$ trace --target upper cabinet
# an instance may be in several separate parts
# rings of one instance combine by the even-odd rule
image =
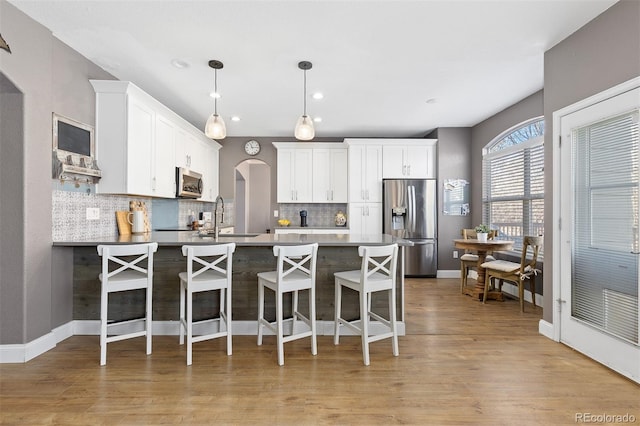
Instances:
[[[346,148],[313,148],[313,202],[342,203],[346,203],[348,199],[348,189],[347,185],[348,179],[348,156]]]
[[[343,145],[338,143],[319,143],[273,142],[277,150],[277,203],[347,203],[347,185],[348,179],[347,168],[348,160],[347,151]]]
[[[436,178],[436,144],[437,140],[431,139],[385,139],[383,147],[383,178]]]
[[[90,80],[96,93],[96,158],[103,173],[102,179],[97,186],[97,192],[101,193],[124,194],[171,198],[175,197],[175,166],[190,167],[185,156],[176,154],[190,151],[188,161],[197,158],[201,163],[199,172],[210,177],[204,182],[209,191],[203,195],[201,200],[206,201],[213,200],[217,194],[218,159],[217,152],[222,146],[207,138],[204,134],[146,93],[130,82],[111,80]],[[184,148],[185,144],[191,146],[199,146],[195,154],[191,154],[191,148]]]
[[[294,144],[280,143],[274,143],[277,149],[277,202],[281,203],[300,202],[313,202],[313,187],[312,183],[313,171],[313,152],[311,148],[289,147],[285,146]]]
[[[348,146],[348,179],[349,183],[348,202],[382,202],[382,145],[380,139],[345,139],[345,142]]]

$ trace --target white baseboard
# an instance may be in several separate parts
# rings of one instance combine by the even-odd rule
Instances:
[[[96,320],[74,320],[55,329],[45,335],[26,344],[16,344],[0,345],[0,363],[24,363],[54,348],[56,344],[74,335],[100,335],[100,322]],[[179,335],[178,321],[154,321],[152,334],[157,335]],[[233,321],[233,335],[257,335],[257,328],[256,321]],[[334,321],[317,321],[317,335],[334,335]],[[142,324],[129,323],[110,329],[110,333],[119,334],[131,332],[142,328]],[[371,322],[370,327],[371,334],[383,333],[388,329],[379,322]],[[194,326],[194,332],[202,333],[208,328],[217,328],[217,323],[211,323]],[[406,332],[404,321],[397,323],[399,335],[404,336]],[[353,335],[353,331],[343,326],[340,331],[341,335]],[[264,335],[274,334],[265,328]],[[286,333],[290,332],[290,325],[289,329],[285,328]]]
[[[556,340],[554,338],[554,328],[553,324],[543,320],[539,320],[539,333],[548,338],[552,340]]]
[[[0,363],[24,363],[54,348],[57,343],[71,336],[72,326],[72,322],[69,322],[34,340],[25,344],[16,344],[0,345]]]
[[[502,292],[508,294],[517,298],[519,298],[518,287],[510,282],[504,281],[502,288]],[[524,298],[526,302],[532,303],[532,296],[530,291],[525,288],[524,293]],[[543,296],[536,293],[536,306],[542,306],[543,302]],[[469,278],[477,279],[477,271],[473,270],[469,270]]]
[[[455,278],[459,279],[460,277],[460,270],[438,270],[437,273],[436,278]]]
[[[100,322],[96,320],[76,320],[74,323],[74,335],[99,335],[100,331]],[[153,335],[173,335],[177,336],[179,332],[179,321],[153,321]],[[235,335],[257,335],[257,321],[243,320],[245,321],[233,321],[232,326],[232,333]],[[334,321],[316,321],[318,335],[334,335]],[[196,325],[194,325],[194,333],[199,334],[214,332],[218,329],[218,324],[215,322]],[[132,332],[138,330],[142,330],[141,324],[127,324],[118,328],[114,327],[110,329],[110,333],[121,334]],[[375,321],[370,323],[370,331],[373,335],[379,332],[384,332],[388,329],[379,322]],[[404,322],[397,321],[398,335],[405,335],[406,331]],[[354,334],[350,329],[343,327],[340,334],[349,335]],[[285,333],[291,332],[290,322],[285,322]],[[267,335],[274,334],[265,327],[264,334]]]

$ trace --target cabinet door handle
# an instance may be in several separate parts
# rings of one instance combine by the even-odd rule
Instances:
[[[366,200],[369,200],[369,191],[370,190],[366,189]]]
[[[402,168],[402,175],[406,175],[406,165],[403,165]]]
[[[155,191],[156,189],[156,177],[153,177],[152,182],[152,190]]]
[[[407,175],[409,176],[411,175],[410,171],[410,167],[412,166],[408,165],[407,168]]]
[[[334,193],[332,189],[331,191],[331,201],[335,200],[334,199]]]

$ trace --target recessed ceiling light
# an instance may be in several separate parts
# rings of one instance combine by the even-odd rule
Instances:
[[[190,67],[190,65],[187,61],[180,59],[173,59],[171,62],[172,65],[176,68],[180,69],[184,69]]]
[[[318,99],[323,99],[324,95],[323,94],[319,92],[315,92],[316,93],[313,93],[312,97],[314,98],[312,99],[320,100]]]
[[[221,97],[219,93],[213,92],[212,91],[209,95],[210,97],[215,98],[219,98]]]
[[[231,120],[236,122],[241,120],[240,117],[236,116],[232,116],[231,119]]]
[[[313,121],[318,123],[321,122],[322,122],[322,118],[320,117],[315,117],[313,120]]]

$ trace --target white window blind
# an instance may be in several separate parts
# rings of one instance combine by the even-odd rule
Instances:
[[[638,344],[638,309],[639,193],[640,173],[638,112],[635,111],[572,130],[572,173],[574,177],[572,281],[572,316],[601,329],[608,333]]]
[[[515,241],[513,250],[521,252],[523,237],[527,235],[542,235],[544,227],[544,151],[543,138],[544,126],[542,120],[538,119],[509,133],[491,144],[483,158],[483,222],[489,224],[492,229],[498,229],[498,239],[506,239]]]

